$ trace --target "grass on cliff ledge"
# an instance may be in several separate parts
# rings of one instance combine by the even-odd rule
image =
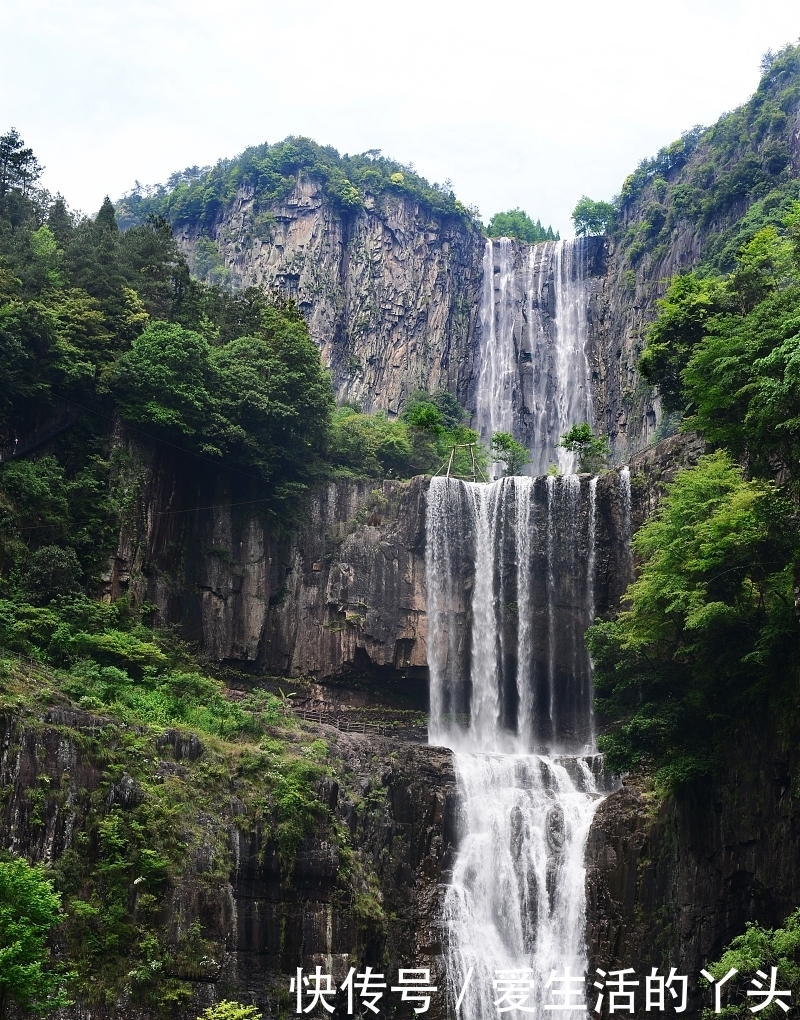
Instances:
[[[75,816],[72,842],[52,868],[65,904],[64,942],[75,977],[71,991],[86,1005],[113,1007],[123,999],[166,1015],[191,995],[191,981],[216,979],[225,947],[188,912],[195,897],[227,881],[234,868],[230,829],[260,834],[262,846],[276,849],[283,884],[290,884],[302,840],[313,830],[339,849],[342,896],[368,874],[348,843],[349,835],[316,794],[316,785],[333,769],[329,746],[292,714],[285,699],[260,689],[236,698],[173,635],[151,631],[124,601],[110,606],[72,595],[40,607],[0,599],[0,712],[8,721],[13,746],[20,749],[35,734],[37,775],[17,794],[30,831],[31,855],[35,858],[59,817]],[[78,769],[57,767],[47,737],[55,731],[60,745],[74,748]],[[171,746],[193,734],[201,740],[202,752],[189,758],[174,753]],[[83,709],[65,725],[49,708]],[[16,796],[9,785],[0,797]]]

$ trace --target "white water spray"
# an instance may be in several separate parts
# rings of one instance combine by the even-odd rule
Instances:
[[[463,811],[459,849],[445,899],[447,969],[454,1003],[473,968],[458,1014],[465,1020],[482,1020],[495,1014],[497,971],[526,970],[533,987],[525,1005],[539,1009],[546,1000],[545,984],[553,971],[582,975],[586,967],[584,847],[599,792],[600,758],[593,754],[590,663],[581,638],[594,612],[596,479],[572,477],[511,478],[489,485],[434,478],[428,496],[426,560],[428,586],[431,741],[452,746]]]
[[[484,252],[476,400],[476,427],[484,444],[498,431],[509,432],[530,451],[529,471],[532,475],[544,474],[552,464],[565,474],[575,470],[575,456],[559,447],[560,438],[572,425],[594,421],[588,354],[588,243],[586,238],[524,246],[505,238],[487,240]],[[492,465],[492,474],[499,475],[499,465]]]

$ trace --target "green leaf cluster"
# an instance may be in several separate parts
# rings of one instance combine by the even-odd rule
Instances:
[[[192,224],[208,232],[220,220],[240,190],[245,190],[254,202],[251,229],[254,236],[268,234],[271,228],[270,208],[287,197],[302,179],[316,181],[333,207],[345,215],[362,208],[367,198],[385,201],[402,196],[416,201],[425,212],[454,217],[471,222],[474,214],[456,199],[449,182],[431,184],[415,172],[413,168],[382,156],[379,150],[371,150],[359,155],[341,155],[332,146],[323,146],[306,137],[290,136],[281,142],[250,147],[233,159],[220,160],[214,167],[192,167],[171,176],[166,184],[144,189],[139,186],[118,201],[119,222],[125,228],[145,223],[148,216],[162,216],[173,226]]]
[[[610,230],[614,222],[615,214],[615,209],[612,203],[593,200],[584,195],[576,205],[572,213],[572,218],[576,234],[581,236],[606,234]]]
[[[4,853],[0,859],[0,1017],[6,1017],[12,1005],[25,1011],[35,1010],[40,1016],[70,1004],[62,989],[66,976],[64,968],[51,962],[48,937],[62,919],[61,897],[53,888],[52,880],[41,865],[33,866],[21,857]]]
[[[237,1002],[229,1000],[223,1000],[204,1011],[196,1020],[261,1020],[262,1015],[256,1007],[243,1005]]]
[[[554,232],[551,226],[543,227],[539,218],[535,223],[526,212],[519,208],[503,212],[499,212],[493,215],[486,228],[486,232],[489,237],[510,237],[531,244],[560,240],[559,232]]]
[[[659,387],[665,409],[685,414],[684,426],[700,431],[711,441],[746,459],[752,470],[769,476],[778,468],[792,481],[800,480],[800,401],[798,383],[800,347],[800,203],[795,203],[780,231],[767,226],[754,235],[737,256],[734,271],[725,278],[703,277],[693,273],[677,277],[660,303],[659,316],[649,331],[639,367],[648,380]]]
[[[716,1015],[730,1020],[744,1020],[753,1016],[752,1006],[761,1003],[759,998],[748,998],[746,984],[758,969],[770,975],[772,966],[778,969],[778,989],[792,991],[791,1001],[796,1002],[800,987],[800,908],[784,920],[783,926],[775,929],[764,928],[756,922],[747,922],[744,933],[732,939],[719,959],[709,964],[706,969],[719,981],[733,968],[739,972],[726,986],[728,1002],[718,1014],[708,1007],[702,1010],[702,1020],[709,1020]],[[761,1015],[770,1020],[786,1016],[786,1012],[779,1007],[778,1000],[773,1002],[761,1011]]]
[[[390,418],[384,413],[365,414],[352,406],[342,406],[334,412],[326,455],[341,476],[354,476],[408,478],[418,474],[435,472],[448,462],[452,448],[457,447],[452,473],[472,477],[472,458],[464,446],[478,443],[477,433],[465,426],[466,411],[451,394],[444,392],[432,395],[420,390],[413,392],[400,417]],[[486,472],[486,453],[477,445],[475,452],[477,468]]]
[[[608,732],[597,740],[612,769],[620,771],[648,767],[663,786],[673,786],[713,768],[735,725],[766,710],[793,688],[798,662],[798,622],[794,613],[793,564],[800,553],[795,507],[770,481],[750,480],[724,450],[702,457],[696,466],[678,473],[654,515],[636,532],[633,542],[639,568],[638,579],[628,588],[627,604],[616,620],[597,624],[586,634],[595,667],[596,709],[608,725]]]
[[[521,444],[509,433],[500,431],[492,435],[490,446],[492,456],[505,465],[505,476],[519,475],[524,467],[530,460],[527,449]]]
[[[611,452],[607,440],[603,437],[595,436],[590,423],[580,423],[572,426],[568,432],[561,437],[560,446],[578,457],[578,471],[596,474],[606,466]]]

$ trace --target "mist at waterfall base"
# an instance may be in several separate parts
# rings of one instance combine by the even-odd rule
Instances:
[[[566,475],[535,478],[512,477],[487,485],[437,477],[430,485],[427,508],[426,563],[428,594],[431,720],[430,741],[453,748],[461,805],[459,845],[445,899],[444,917],[448,981],[453,1002],[463,993],[459,1014],[467,1020],[493,1015],[504,975],[516,972],[531,984],[525,1006],[540,1008],[550,994],[547,984],[553,972],[583,976],[586,967],[585,932],[584,847],[602,784],[602,759],[593,753],[591,666],[582,636],[594,613],[593,583],[597,478]]]

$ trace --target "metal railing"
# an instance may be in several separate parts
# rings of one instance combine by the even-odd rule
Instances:
[[[16,665],[20,671],[31,673],[42,675],[52,682],[57,682],[59,678],[46,664],[16,652],[11,651],[0,646],[0,668],[7,663],[11,665]]]
[[[0,464],[12,459],[19,457],[43,444],[69,427],[82,417],[85,411],[81,408],[64,399],[58,399],[55,404],[63,411],[61,417],[55,421],[31,433],[23,439],[7,444],[0,449]]]
[[[420,729],[420,727],[410,724],[397,726],[390,726],[349,719],[338,714],[317,710],[295,709],[292,713],[302,720],[330,725],[343,732],[390,736],[397,735],[399,731]],[[50,667],[40,661],[10,650],[0,646],[0,668],[7,664],[15,667],[29,677],[43,677],[54,683],[59,683],[59,677]]]

